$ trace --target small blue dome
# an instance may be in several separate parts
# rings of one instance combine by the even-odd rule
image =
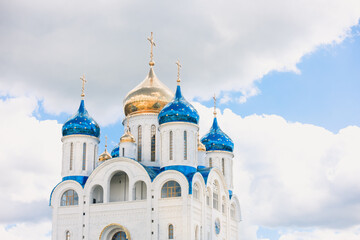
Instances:
[[[182,96],[180,87],[178,84],[175,95],[173,100],[164,107],[160,112],[158,116],[159,125],[160,124],[162,124],[170,122],[188,122],[196,124],[198,124],[199,119],[199,115],[195,108],[188,102],[185,100],[186,99]]]
[[[95,121],[88,113],[86,109],[85,108],[84,101],[82,98],[80,106],[76,114],[67,120],[64,124],[62,128],[62,135],[65,136],[79,134],[93,136],[98,138],[100,135],[100,127]]]
[[[112,158],[113,158],[119,157],[119,145],[114,146],[116,147],[111,151],[111,154]]]
[[[216,116],[215,118],[214,116],[213,124],[210,130],[201,140],[201,141],[205,146],[207,151],[224,151],[233,152],[234,144],[230,137],[225,134],[220,128],[218,125]]]

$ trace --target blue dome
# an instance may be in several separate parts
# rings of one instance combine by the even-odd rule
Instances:
[[[201,140],[201,141],[205,146],[207,151],[224,151],[233,152],[234,144],[230,137],[225,134],[220,128],[218,125],[216,116],[215,118],[214,116],[213,124],[210,130]]]
[[[111,151],[111,154],[112,158],[113,158],[119,157],[119,145],[114,146],[116,147]]]
[[[164,107],[160,112],[158,116],[159,125],[160,124],[162,124],[170,122],[188,122],[196,124],[198,124],[199,119],[199,115],[195,108],[188,102],[185,100],[186,99],[182,96],[180,87],[178,84],[175,95],[173,100]]]
[[[67,120],[64,124],[62,128],[62,135],[65,136],[79,134],[93,136],[98,138],[100,135],[100,130],[99,126],[95,121],[88,113],[86,109],[85,108],[84,101],[82,98],[80,106],[76,114]]]

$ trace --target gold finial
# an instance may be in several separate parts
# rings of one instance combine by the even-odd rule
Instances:
[[[214,100],[214,115],[216,118],[217,113],[216,112],[216,96],[215,93],[213,98]]]
[[[146,38],[149,40],[149,41],[151,45],[151,49],[150,60],[149,64],[151,67],[154,66],[155,62],[154,64],[153,57],[153,47],[156,46],[153,38],[153,32],[151,32],[151,37]]]
[[[105,135],[105,149],[107,149],[107,135]]]
[[[84,73],[82,77],[80,77],[80,79],[82,82],[82,92],[81,97],[84,98],[85,96],[85,84],[87,81],[85,78],[85,77]]]
[[[180,84],[180,68],[182,67],[178,59],[176,63],[176,64],[178,68],[177,82],[179,86]]]

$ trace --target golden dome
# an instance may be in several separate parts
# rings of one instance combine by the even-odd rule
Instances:
[[[173,96],[172,91],[157,78],[154,72],[153,67],[151,67],[149,73],[143,82],[142,82],[132,90],[128,93],[124,100],[124,110],[126,117],[130,114],[141,113],[159,113],[166,104],[172,100]]]
[[[124,134],[120,139],[120,143],[126,142],[130,142],[135,143],[135,139],[134,137],[128,129],[128,127],[126,131]]]
[[[111,156],[105,147],[105,151],[99,156],[99,161],[105,161],[109,159],[111,159]]]

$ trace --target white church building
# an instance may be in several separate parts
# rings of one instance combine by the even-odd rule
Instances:
[[[213,123],[208,133],[199,140],[199,115],[195,108],[183,97],[181,90],[179,72],[175,94],[156,77],[152,56],[153,40],[151,36],[151,53],[150,70],[144,81],[128,93],[124,100],[125,119],[123,121],[125,132],[117,146],[110,153],[106,150],[98,156],[98,149],[100,141],[100,127],[88,113],[85,107],[83,78],[83,91],[79,109],[62,127],[62,181],[54,187],[50,197],[50,205],[52,209],[52,240],[164,240],[170,239],[187,240],[239,240],[240,206],[237,196],[233,192],[233,141],[219,128],[215,109]]]

